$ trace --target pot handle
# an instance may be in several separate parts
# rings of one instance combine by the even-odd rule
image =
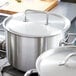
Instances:
[[[59,66],[62,66],[66,64],[71,57],[76,56],[76,52],[72,52],[74,53],[71,53],[68,55],[67,56],[60,64],[59,62]]]
[[[26,10],[25,11],[25,16],[26,14],[27,16],[27,12],[39,13],[46,14],[46,26],[48,23],[48,13],[44,11],[41,11],[28,9]],[[26,20],[26,16],[25,17],[25,22]]]
[[[76,33],[68,33],[66,38],[60,41],[60,45],[59,43],[60,46],[65,45],[76,45],[76,38],[74,38],[72,42],[69,43],[68,41],[71,35],[72,36],[76,36]]]
[[[38,73],[36,69],[31,69],[27,71],[24,76],[31,76],[35,75],[38,76]]]

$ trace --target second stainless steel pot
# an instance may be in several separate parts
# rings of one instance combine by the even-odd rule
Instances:
[[[50,23],[50,21],[48,24],[47,20],[48,20],[46,17],[46,24],[43,23],[45,22],[38,22],[40,21],[36,22],[38,21],[34,22],[24,22],[14,18],[14,16],[9,17],[4,21],[3,25],[6,30],[6,40],[7,56],[10,64],[16,68],[23,71],[27,71],[27,70],[35,68],[35,63],[38,56],[43,52],[49,49],[54,48],[59,46],[59,42],[64,38],[64,32],[66,32],[66,31],[70,26],[70,21],[66,18],[65,17],[54,14],[52,14],[54,17],[55,19],[55,16],[62,18],[62,19],[65,23],[63,26],[57,27],[55,29],[55,25],[54,28]],[[17,16],[16,17],[17,19]]]
[[[47,51],[38,57],[37,61],[36,62],[36,68],[40,76],[75,76],[76,74],[76,46],[63,46],[65,47],[61,47],[49,50],[50,51]],[[26,76],[26,74],[24,75]]]

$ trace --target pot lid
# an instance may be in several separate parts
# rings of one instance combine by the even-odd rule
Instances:
[[[28,22],[24,22],[23,20],[24,18],[22,17],[26,17],[21,15],[25,15],[23,13],[19,13],[14,15],[10,17],[9,17],[5,20],[3,25],[4,25],[5,28],[9,31],[18,35],[32,37],[43,37],[52,36],[62,33],[60,32],[65,32],[70,26],[70,21],[67,19],[65,17],[54,14],[49,15],[48,20],[49,18],[47,26],[46,23],[47,21],[45,17],[45,20],[43,16],[42,15],[43,18],[40,18],[40,22],[39,20],[37,21],[35,16],[37,15],[38,16],[38,20],[39,18],[42,14],[38,14],[38,12],[34,17],[34,14],[32,14],[30,15],[31,19],[31,21],[28,17]],[[35,21],[34,19],[35,17]]]
[[[63,30],[64,32],[68,30],[70,26],[71,22],[70,24],[70,20],[65,17],[66,16],[56,14],[54,13],[48,13],[48,14],[47,16],[44,12],[42,13],[31,11],[33,12],[27,12],[25,16],[25,13],[18,13],[13,15],[13,19],[21,21],[35,22],[39,22],[45,24],[48,22],[49,25],[55,28],[57,28]],[[47,18],[48,18],[48,19],[47,20]]]
[[[35,22],[37,23],[33,22],[35,23],[31,22],[23,22],[15,20],[11,19],[13,20],[11,20],[6,23],[6,27],[8,30],[9,31],[18,35],[22,35],[30,37],[43,37],[56,35],[62,32],[61,31],[61,30],[57,28],[56,28],[46,25],[39,23]]]
[[[62,68],[62,67],[71,68],[73,69],[76,68],[76,52],[63,52],[63,53],[55,53],[55,54],[53,54],[53,55],[49,56],[42,60],[40,64],[40,67],[39,67],[40,69],[42,68],[43,69],[45,67],[47,68],[46,70],[50,69],[50,68],[56,68],[59,67]],[[41,65],[43,65],[41,66]],[[45,63],[45,64],[44,64]],[[53,66],[53,67],[52,66]],[[48,68],[47,67],[48,67]]]
[[[61,53],[56,53],[47,57],[42,61],[45,62],[50,63],[48,62],[61,66],[65,65],[70,62],[73,61],[76,63],[76,58],[76,52],[59,52]],[[73,55],[75,55],[75,56],[71,57]]]
[[[62,67],[71,68],[76,68],[76,50],[75,52],[76,48],[75,46],[63,46],[65,47],[61,47],[53,49],[50,50],[45,52],[38,57],[36,63],[36,68],[39,74],[40,74],[41,69],[40,71],[40,69],[46,67],[47,69],[51,68],[57,68],[61,67],[62,69]],[[44,63],[45,63],[45,64],[44,65]],[[54,67],[52,67],[52,66],[53,66]],[[47,68],[47,67],[48,67],[49,68]]]

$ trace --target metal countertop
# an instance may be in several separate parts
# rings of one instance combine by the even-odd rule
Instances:
[[[48,13],[55,13],[60,15],[64,15],[66,17],[71,21],[76,17],[76,3],[71,3],[65,2],[61,2],[57,5],[59,6],[57,6]]]

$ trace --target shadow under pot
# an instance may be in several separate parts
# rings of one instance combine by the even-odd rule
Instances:
[[[70,26],[70,22],[66,17],[54,14],[49,14],[47,18],[46,16],[46,23],[48,19],[48,24],[46,24],[43,22],[44,23],[40,22],[32,22],[28,21],[28,22],[21,21],[17,19],[17,17],[16,15],[16,19],[15,20],[15,15],[13,15],[9,17],[5,20],[4,19],[3,27],[5,28],[6,34],[6,42],[7,56],[9,63],[14,67],[22,71],[25,71],[35,68],[35,63],[38,56],[45,51],[49,49],[58,47],[59,46],[59,42],[64,38],[64,34]],[[59,19],[60,21],[62,18],[62,22],[60,22],[60,24],[62,24],[63,25],[59,25]],[[18,18],[23,17],[21,16],[17,15],[19,16]],[[57,25],[55,24],[58,23]],[[63,22],[65,23],[62,23]]]

